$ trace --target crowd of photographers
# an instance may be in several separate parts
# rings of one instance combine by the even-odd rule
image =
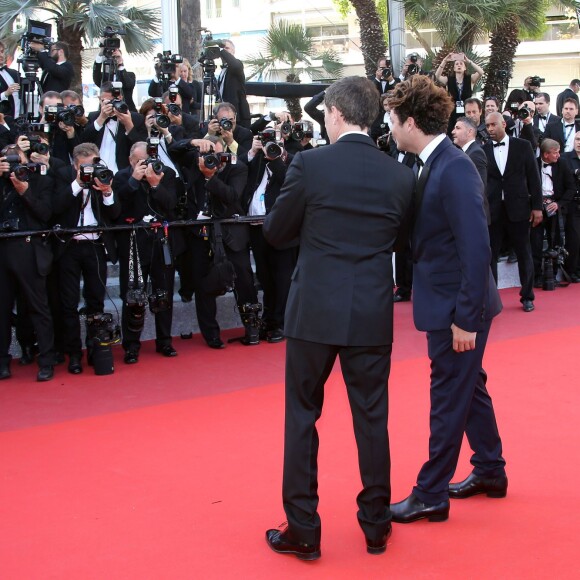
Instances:
[[[484,71],[462,53],[451,53],[444,58],[433,76],[433,80],[446,88],[455,104],[448,127],[449,137],[470,156],[476,166],[487,189],[485,201],[492,249],[492,269],[497,282],[497,263],[504,252],[510,254],[510,261],[517,262],[521,286],[521,300],[524,312],[534,311],[535,289],[551,290],[557,287],[580,282],[580,119],[578,115],[580,79],[573,79],[567,89],[558,95],[556,103],[557,115],[550,113],[550,95],[540,89],[545,80],[537,76],[526,77],[522,88],[513,90],[507,97],[504,108],[496,97],[488,97],[483,101],[473,96],[474,87]],[[424,74],[420,57],[409,57],[400,78],[395,78],[388,58],[379,59],[373,81],[381,95],[381,108],[370,133],[383,151],[411,167],[416,167],[415,156],[399,150],[390,132],[389,91],[399,82],[411,74]],[[396,284],[395,301],[409,301],[412,293],[412,266],[409,248],[396,256]],[[408,65],[414,66],[409,74]]]
[[[233,288],[244,332],[241,342],[247,346],[283,340],[284,310],[298,249],[296,244],[276,250],[263,238],[261,221],[219,224],[219,219],[267,215],[279,193],[293,154],[311,146],[312,124],[293,121],[288,113],[271,113],[251,123],[244,85],[243,66],[229,40],[207,49],[202,58],[204,83],[193,82],[190,63],[169,51],[158,56],[148,98],[137,109],[132,97],[136,76],[125,69],[116,31],[107,31],[93,67],[93,79],[100,88],[99,110],[85,113],[80,95],[69,89],[73,78],[66,43],[28,42],[22,73],[4,66],[5,48],[0,42],[0,186],[0,232],[16,234],[0,237],[0,379],[10,377],[11,325],[14,321],[24,365],[37,358],[39,382],[52,379],[55,365],[68,360],[68,371],[74,375],[84,371],[79,298],[82,294],[88,364],[100,354],[95,345],[122,340],[125,364],[138,363],[146,307],[155,317],[156,351],[167,358],[177,355],[172,343],[172,308],[175,274],[179,275],[181,301],[194,300],[200,332],[210,348],[224,348],[216,318],[216,297]],[[448,88],[456,104],[448,134],[473,160],[489,190],[486,202],[496,280],[499,255],[506,243],[515,250],[522,285],[521,300],[525,311],[534,310],[534,287],[546,286],[546,265],[563,269],[569,281],[580,282],[580,124],[578,118],[578,79],[558,99],[562,117],[550,114],[550,95],[539,90],[543,79],[528,77],[522,89],[511,92],[502,116],[500,102],[492,96],[483,102],[473,96],[473,87],[484,71],[460,54],[450,54],[431,77]],[[389,129],[388,91],[404,78],[423,73],[421,58],[410,54],[398,79],[386,58],[380,59],[374,80],[382,105],[370,133],[381,150],[414,168],[416,157],[398,149]],[[122,309],[120,329],[105,311],[108,261],[118,263]],[[409,300],[412,292],[411,248],[396,255],[396,301]],[[304,107],[325,134],[322,91]],[[38,117],[30,113],[30,87],[39,84]],[[250,260],[250,250],[255,260],[256,274],[263,291],[263,304],[259,303]],[[210,116],[204,119],[202,94],[216,98]],[[196,219],[196,224],[177,228],[172,222]],[[223,62],[221,74],[215,76],[215,58]],[[52,235],[17,235],[52,229]],[[39,82],[34,80],[37,68],[43,71]],[[447,63],[453,62],[452,72],[444,74]],[[548,253],[542,247],[546,236]]]
[[[28,43],[28,58],[36,68],[42,69],[37,117],[28,112],[28,97],[22,88],[32,76],[1,66],[0,163],[0,274],[0,379],[10,378],[10,348],[12,323],[22,352],[20,365],[38,361],[38,381],[51,380],[57,363],[67,362],[70,374],[84,372],[81,320],[86,322],[86,362],[94,365],[101,352],[97,345],[122,341],[125,364],[137,364],[146,308],[155,317],[156,351],[163,357],[177,356],[172,343],[174,280],[179,275],[181,301],[190,303],[193,298],[201,334],[210,348],[224,349],[216,316],[216,297],[232,288],[245,332],[240,341],[246,346],[283,341],[284,310],[298,246],[273,249],[263,237],[261,221],[218,224],[216,220],[241,216],[263,216],[273,206],[294,153],[310,146],[312,124],[294,123],[288,113],[270,113],[251,124],[245,94],[240,85],[235,48],[229,40],[217,47],[224,69],[208,90],[216,92],[211,117],[202,119],[201,87],[191,79],[191,66],[181,57],[167,53],[158,56],[155,74],[148,91],[151,96],[136,110],[132,95],[136,76],[125,69],[116,37],[107,35],[93,66],[94,81],[100,86],[98,111],[85,112],[80,95],[69,89],[73,77],[59,75],[67,67],[68,48],[62,43],[48,45]],[[104,313],[107,294],[107,262],[118,263],[122,308],[120,329],[111,315]],[[259,303],[250,258],[251,247],[264,300]],[[44,84],[46,69],[63,83],[57,91]],[[175,226],[176,221],[197,221],[184,227]],[[4,65],[4,46],[0,43],[0,65]],[[236,104],[223,99],[229,93]],[[48,230],[51,234],[33,235]]]

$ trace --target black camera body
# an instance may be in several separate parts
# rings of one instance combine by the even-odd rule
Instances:
[[[202,155],[203,162],[205,167],[209,169],[219,168],[222,163],[231,164],[237,164],[237,157],[235,154],[222,152],[221,153],[211,152]]]
[[[21,64],[23,71],[26,76],[34,76],[40,65],[36,51],[32,50],[30,46],[31,41],[43,44],[44,48],[49,49],[52,43],[51,32],[51,25],[41,21],[27,20],[27,30],[20,39],[20,46],[22,53],[17,62]]]
[[[285,122],[281,124],[280,129],[281,133],[284,138],[291,138],[297,141],[301,141],[303,138],[307,137],[312,138],[313,136],[312,125],[308,122],[297,122],[295,123]]]
[[[127,291],[125,301],[127,308],[127,326],[130,331],[138,333],[143,330],[145,318],[145,308],[148,302],[147,296],[143,289],[139,288],[134,288]]]
[[[86,315],[87,334],[90,334],[92,338],[97,340],[98,342],[112,344],[119,342],[119,328],[115,325],[112,313],[94,313]]]
[[[103,41],[99,45],[100,48],[103,48],[103,56],[108,59],[112,58],[114,51],[120,48],[120,38],[118,38],[118,35],[125,35],[126,31],[123,29],[119,29],[115,30],[110,26],[106,26],[103,32]]]
[[[262,144],[265,157],[269,160],[274,160],[281,156],[283,151],[283,141],[278,139],[278,136],[274,128],[266,128],[263,132],[258,132],[257,137]]]
[[[30,153],[36,153],[42,155],[46,155],[50,149],[48,144],[44,143],[38,135],[27,134],[26,136],[30,144]]]
[[[208,31],[202,41],[202,46],[203,50],[198,61],[204,66],[204,72],[205,70],[206,64],[213,63],[215,71],[215,63],[212,62],[221,57],[221,49],[224,45],[224,39],[214,39],[211,32]]]
[[[99,179],[103,184],[107,185],[111,183],[113,178],[113,172],[102,163],[94,163],[92,164],[82,164],[80,167],[80,177],[81,181],[87,188],[95,185],[95,179]]]
[[[530,108],[528,106],[524,106],[520,108],[518,108],[517,114],[517,118],[521,120],[527,119],[528,118],[532,116],[532,112]]]
[[[157,289],[148,295],[149,310],[154,314],[170,310],[171,308],[171,302],[168,290]]]
[[[541,77],[536,75],[531,77],[530,86],[536,87],[540,87],[541,84],[546,82],[545,78],[541,78]]]
[[[1,222],[0,223],[0,231],[5,232],[17,231],[20,229],[19,226],[19,218],[11,218],[13,219],[8,219]]]
[[[156,54],[156,62],[159,66],[160,74],[160,78],[165,81],[169,80],[171,75],[175,72],[176,65],[183,63],[183,57],[178,54],[172,54],[170,50],[169,50]]]
[[[29,182],[31,175],[35,174],[46,175],[47,171],[47,167],[44,163],[40,163],[28,162],[30,163],[20,164],[11,169],[13,170],[15,178],[22,182]]]
[[[386,66],[381,68],[381,79],[386,80],[391,77],[392,77],[393,73],[393,72],[390,59],[386,61]]]
[[[168,116],[163,112],[164,110],[163,99],[160,97],[155,97],[154,100],[155,120],[155,124],[159,127],[164,128],[168,128],[171,122]]]
[[[44,109],[44,116],[45,122],[56,126],[60,122],[70,127],[74,126],[75,122],[75,112],[61,103],[56,105],[47,105]]]
[[[389,141],[390,133],[388,132],[381,135],[377,138],[377,145],[380,151],[387,152],[389,151]]]

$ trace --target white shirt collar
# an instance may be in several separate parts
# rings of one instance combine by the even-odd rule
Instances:
[[[364,131],[359,131],[353,130],[355,131],[348,131],[341,134],[337,139],[337,141],[341,139],[343,137],[347,135],[354,134],[363,135],[367,137],[368,137],[368,133]]]
[[[466,152],[468,148],[469,148],[471,144],[475,142],[475,139],[472,140],[465,144],[462,148],[463,151]]]

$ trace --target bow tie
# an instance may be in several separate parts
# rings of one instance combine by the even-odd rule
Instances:
[[[6,65],[2,65],[1,67],[0,65],[0,71],[2,71],[7,70],[7,66]]]
[[[544,169],[548,167],[552,167],[554,165],[551,163],[547,163],[543,162],[542,164],[542,168]]]
[[[424,166],[424,162],[421,159],[419,155],[416,155],[416,157],[415,161],[418,167],[420,168]]]
[[[539,119],[547,120],[547,116],[543,115],[539,115]]]
[[[496,143],[493,143],[493,147],[496,147],[505,146],[505,142],[500,142]]]
[[[572,127],[574,127],[574,123],[570,123],[572,124],[565,124],[566,129],[567,128]]]

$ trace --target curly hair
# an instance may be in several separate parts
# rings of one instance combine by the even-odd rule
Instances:
[[[437,86],[427,77],[423,75],[414,75],[409,79],[396,85],[389,99],[389,108],[395,112],[402,124],[409,118],[413,118],[417,127],[426,135],[437,135],[446,132],[450,115],[454,107],[452,100],[446,90]]]

